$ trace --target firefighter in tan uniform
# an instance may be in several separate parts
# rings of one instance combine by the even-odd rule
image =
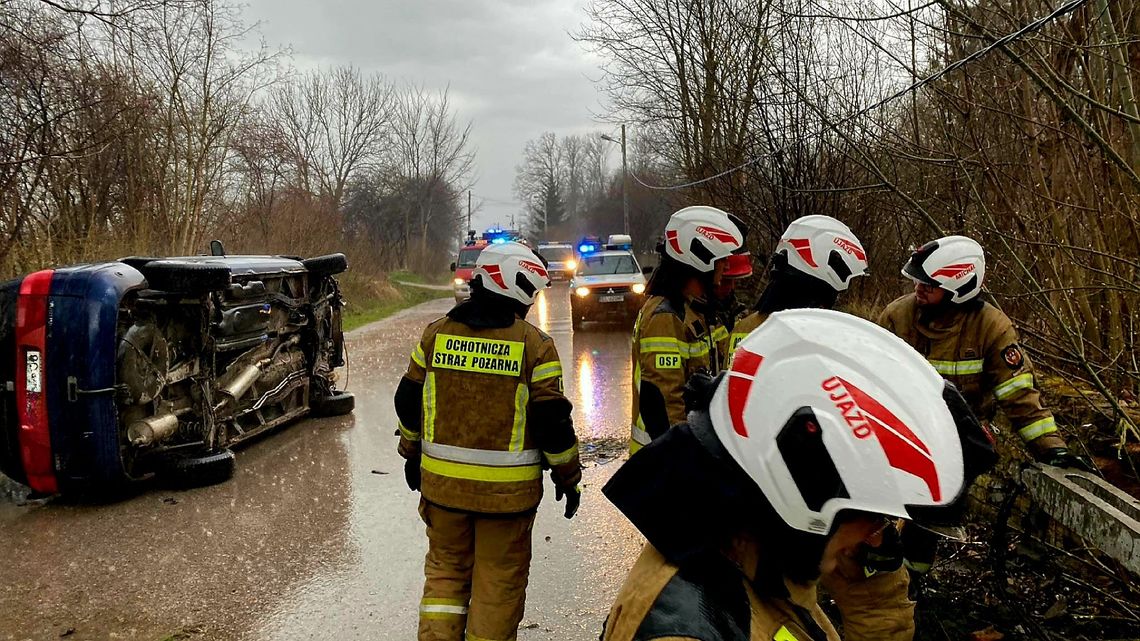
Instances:
[[[881,314],[878,323],[911,345],[931,363],[939,373],[957,386],[975,413],[985,421],[991,421],[999,407],[1035,459],[1046,464],[1095,471],[1090,461],[1071,452],[1058,430],[1052,413],[1043,406],[1029,359],[1020,346],[1018,336],[1010,319],[1000,310],[980,297],[985,275],[984,249],[975,241],[964,236],[948,236],[926,244],[916,250],[901,272],[915,282],[915,291],[892,302]],[[907,566],[919,574],[928,571],[935,556],[937,538],[917,528],[903,534]]]
[[[531,554],[531,531],[542,492],[542,469],[550,468],[558,499],[566,497],[565,518],[572,518],[580,503],[578,442],[570,418],[571,405],[562,393],[562,367],[552,339],[523,319],[538,292],[551,284],[542,259],[520,243],[509,243],[487,247],[479,254],[472,284],[472,297],[426,328],[394,398],[400,425],[399,453],[407,460],[405,473],[410,489],[421,491],[420,515],[426,526],[429,543],[419,621],[419,639],[445,641],[507,641],[515,639],[523,613]]]
[[[822,215],[809,215],[793,221],[783,233],[777,244],[772,257],[768,283],[757,302],[754,310],[736,321],[732,330],[725,356],[725,368],[730,363],[732,353],[741,340],[762,324],[767,317],[777,311],[800,308],[832,308],[840,292],[846,291],[854,278],[866,274],[868,265],[865,251],[853,232],[843,223],[831,217]]]
[[[814,308],[831,309],[840,293],[847,290],[854,279],[867,273],[868,265],[866,253],[860,241],[845,224],[829,216],[809,215],[793,221],[781,236],[773,253],[769,281],[752,312],[737,321],[731,335],[732,349],[772,314],[787,309]],[[902,564],[898,529],[893,526],[884,531],[882,544],[875,548],[864,546],[857,550],[858,562],[843,565],[822,576],[821,582],[838,606],[843,622],[845,638],[851,641],[912,638],[914,632],[913,603],[908,596],[909,577]],[[732,365],[730,351],[725,367]]]
[[[740,227],[726,212],[709,206],[695,206],[682,209],[672,215],[666,226],[660,262],[647,284],[649,295],[634,324],[632,339],[632,357],[633,371],[632,399],[631,454],[666,432],[670,426],[685,421],[686,409],[682,393],[686,382],[693,373],[712,369],[710,355],[714,350],[710,300],[724,270],[726,258],[743,247],[743,234]]]
[[[973,478],[993,464],[992,445],[960,396],[924,360],[900,340],[867,321],[836,312],[804,309],[778,312],[739,344],[731,369],[703,392],[704,406],[626,462],[602,491],[648,540],[609,613],[602,641],[651,639],[741,641],[836,641],[840,638],[815,601],[818,575],[857,564],[860,548],[877,545],[897,518],[937,523],[956,518],[958,505]],[[921,458],[906,454],[913,449],[927,454]]]

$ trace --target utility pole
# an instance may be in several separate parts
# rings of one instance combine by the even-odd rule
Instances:
[[[620,141],[622,157],[622,190],[623,212],[623,230],[626,235],[630,234],[628,192],[628,179],[627,156],[626,131],[626,124],[621,124],[621,139]],[[615,143],[620,142],[607,135],[602,133],[601,138],[604,140]]]
[[[622,185],[623,213],[623,227],[625,235],[629,235],[630,231],[628,194],[627,146],[626,143],[626,126],[623,122],[621,126],[621,144],[623,180]]]
[[[468,190],[467,209],[467,221],[466,230],[471,230],[472,199],[472,195],[471,190]]]

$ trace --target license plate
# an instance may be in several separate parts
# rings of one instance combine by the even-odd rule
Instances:
[[[623,295],[603,295],[598,297],[599,302],[604,303],[610,303],[621,302],[625,299]]]
[[[26,353],[26,391],[32,393],[40,393],[42,389],[42,354],[37,350],[28,350]]]

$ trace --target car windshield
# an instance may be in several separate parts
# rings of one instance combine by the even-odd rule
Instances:
[[[459,253],[457,264],[458,267],[473,267],[482,248],[468,248],[466,249],[462,249]]]
[[[579,265],[578,274],[584,276],[619,274],[631,274],[640,273],[635,261],[631,255],[603,255],[587,258]]]
[[[565,262],[573,258],[573,251],[571,247],[540,247],[538,250],[539,254],[548,261],[555,262]]]

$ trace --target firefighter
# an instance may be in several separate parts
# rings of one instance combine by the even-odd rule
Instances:
[[[737,282],[753,277],[751,255],[746,248],[741,248],[728,257],[721,276],[721,281],[715,290],[716,308],[713,315],[711,336],[714,352],[710,354],[710,374],[717,374],[722,366],[726,366],[729,359],[731,337],[737,321],[742,317],[746,308],[737,298]]]
[[[632,399],[631,454],[661,435],[672,425],[683,422],[686,414],[683,387],[689,376],[698,371],[710,369],[710,353],[714,348],[711,336],[715,289],[720,282],[728,257],[743,246],[742,226],[724,211],[710,206],[691,206],[675,212],[667,222],[663,246],[659,249],[661,258],[648,283],[648,296],[635,321],[632,339],[633,390]]]
[[[604,626],[603,641],[640,639],[790,641],[838,641],[838,636],[815,600],[818,575],[857,564],[859,548],[879,543],[884,533],[898,518],[936,524],[955,518],[970,481],[994,463],[992,444],[960,395],[905,343],[865,320],[830,310],[802,309],[776,313],[740,343],[733,365],[705,394],[705,407],[630,458],[602,491],[648,540],[619,593]]]
[[[986,268],[983,248],[974,240],[963,236],[948,236],[928,243],[916,250],[902,269],[902,274],[914,282],[914,291],[890,303],[878,319],[879,324],[900,337],[926,358],[938,372],[957,386],[975,413],[985,421],[991,421],[999,407],[1036,460],[1050,465],[1096,471],[1090,460],[1072,453],[1059,432],[1052,414],[1043,405],[1035,383],[1032,365],[1019,343],[1019,339],[1011,321],[1004,313],[981,297]],[[918,574],[927,573],[934,559],[937,538],[918,527],[904,532],[903,543],[907,566]]]
[[[731,333],[729,348],[725,351],[726,369],[737,344],[749,333],[761,325],[770,314],[787,309],[804,308],[832,308],[840,292],[847,290],[854,277],[866,275],[868,265],[865,251],[859,240],[845,224],[831,217],[822,215],[809,215],[793,221],[784,232],[776,245],[771,262],[769,281],[751,313],[736,321]]]
[[[551,284],[542,258],[517,242],[489,246],[480,253],[474,271],[471,298],[427,326],[394,396],[400,430],[399,453],[406,459],[405,474],[409,488],[422,492],[419,513],[426,526],[429,547],[425,562],[425,584],[419,612],[419,639],[445,641],[478,640],[505,641],[515,639],[523,612],[531,555],[531,531],[542,492],[542,468],[550,468],[557,500],[566,499],[564,517],[572,519],[580,503],[578,445],[571,419],[571,405],[562,392],[562,367],[552,339],[524,319],[538,292]]]
[[[867,273],[868,265],[866,254],[860,241],[846,225],[834,218],[822,215],[809,215],[793,221],[781,236],[773,253],[769,281],[752,313],[737,321],[731,335],[732,348],[758,327],[773,313],[788,309],[833,307],[840,293],[847,290],[854,279]],[[903,567],[900,531],[894,525],[884,530],[880,544],[875,547],[863,546],[856,551],[860,562],[843,566],[822,576],[821,583],[836,602],[843,620],[845,637],[850,641],[912,638],[914,629],[913,604],[908,595],[909,575]],[[729,350],[725,367],[730,367],[732,354]]]

